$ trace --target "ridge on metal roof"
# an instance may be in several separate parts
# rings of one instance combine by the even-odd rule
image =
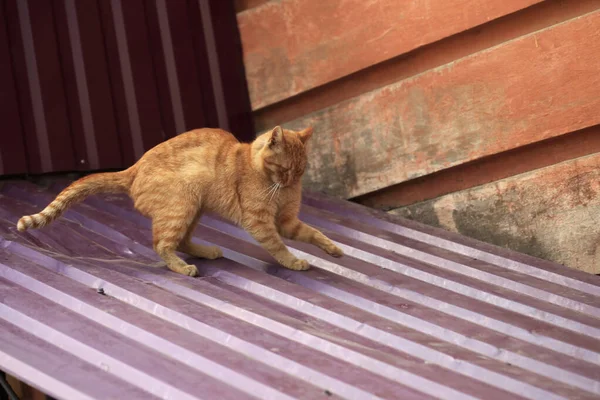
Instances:
[[[152,249],[149,220],[133,210],[130,199],[120,196],[93,196],[44,229],[18,233],[15,225],[19,217],[42,209],[66,183],[58,181],[44,188],[25,182],[6,182],[0,189],[0,369],[59,399],[154,398],[189,399],[538,399],[594,399],[600,397],[600,278],[581,272],[316,193],[305,193],[301,219],[318,227],[341,246],[347,255],[338,260],[309,245],[288,241],[291,251],[309,260],[313,268],[300,272],[282,269],[242,230],[216,217],[204,217],[193,240],[220,245],[226,258],[211,261],[189,258],[201,271],[197,279],[168,272]]]

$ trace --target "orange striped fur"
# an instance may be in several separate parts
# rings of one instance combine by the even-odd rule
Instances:
[[[194,265],[189,265],[176,254],[177,249],[195,257],[211,259],[222,257],[220,248],[191,243],[192,234],[203,213],[212,212],[241,226],[284,267],[296,270],[309,269],[308,261],[296,258],[287,248],[281,237],[314,244],[333,256],[339,257],[344,254],[334,243],[319,231],[298,220],[301,198],[301,179],[307,160],[305,145],[312,134],[312,127],[299,132],[276,128],[260,136],[251,144],[240,143],[233,135],[223,130],[206,128],[186,132],[158,145],[146,152],[138,162],[125,171],[90,175],[75,182],[65,189],[41,213],[22,217],[17,224],[19,231],[46,226],[57,218],[70,206],[95,193],[128,193],[138,211],[151,218],[154,249],[171,270],[185,275],[196,276],[198,272]]]

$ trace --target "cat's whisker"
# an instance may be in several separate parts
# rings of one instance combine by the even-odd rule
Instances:
[[[274,183],[267,188],[267,189],[260,193],[263,199],[266,199],[271,193],[275,188],[276,187],[276,183]]]
[[[258,194],[262,195],[268,192],[270,192],[270,190],[277,184],[275,183],[272,184],[264,190]]]
[[[271,192],[271,197],[269,199],[269,203],[270,203],[274,196],[278,191],[280,186],[280,183],[277,183],[272,193]]]
[[[277,188],[276,184],[272,191],[269,192],[270,197],[269,198],[268,203],[270,203],[276,191],[276,186]]]
[[[272,194],[276,191],[277,184],[275,183],[274,183],[271,188],[268,192],[264,197],[264,199],[265,199],[271,195],[272,198]]]

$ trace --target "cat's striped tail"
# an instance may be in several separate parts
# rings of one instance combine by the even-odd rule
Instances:
[[[128,192],[133,180],[133,172],[131,168],[124,171],[109,173],[103,173],[93,174],[82,178],[76,181],[59,193],[57,197],[43,210],[39,213],[32,215],[24,216],[17,222],[17,230],[24,231],[30,228],[40,228],[46,226],[59,217],[71,206],[83,200],[88,196],[99,193],[117,193]]]

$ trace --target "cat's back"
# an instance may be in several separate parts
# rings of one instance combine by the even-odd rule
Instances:
[[[191,149],[200,148],[212,148],[227,143],[238,143],[238,141],[233,134],[222,129],[206,128],[202,128],[200,129],[195,129],[178,135],[156,146],[147,152],[148,155],[153,154],[179,152]]]
[[[178,135],[148,150],[136,164],[137,177],[136,181],[157,180],[172,180],[177,176],[181,178],[198,174],[213,175],[211,172],[216,166],[214,161],[219,150],[233,147],[240,142],[230,133],[220,129],[203,128],[189,131]]]
[[[140,167],[147,164],[154,165],[160,164],[166,167],[179,163],[187,158],[191,155],[203,157],[211,153],[216,149],[223,147],[229,147],[240,142],[230,133],[221,129],[205,128],[201,128],[182,133],[159,144],[146,152],[138,162]]]
[[[233,134],[222,129],[210,128],[202,128],[189,131],[181,134],[173,138],[178,140],[177,143],[185,147],[190,146],[192,147],[197,146],[214,145],[226,142],[237,143],[238,141]]]

